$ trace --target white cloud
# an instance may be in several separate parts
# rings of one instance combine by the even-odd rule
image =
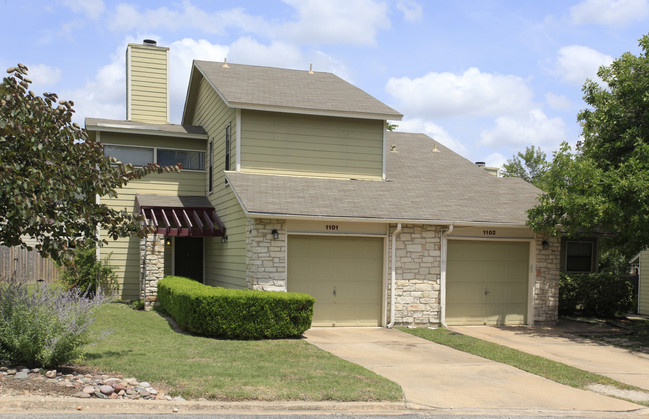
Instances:
[[[277,33],[293,42],[310,44],[337,43],[360,45],[375,45],[377,33],[381,30],[389,29],[391,25],[388,16],[388,7],[385,2],[373,0],[285,0],[283,1],[296,9],[298,16],[298,21],[286,23],[277,28]]]
[[[403,14],[405,20],[410,22],[414,22],[421,21],[423,15],[422,6],[414,0],[399,0],[396,6]]]
[[[62,3],[76,13],[83,13],[87,17],[91,19],[97,19],[105,10],[105,6],[103,0],[61,0]]]
[[[357,45],[375,45],[378,31],[390,28],[387,5],[384,1],[370,0],[283,0],[294,9],[297,19],[290,21],[267,21],[263,17],[251,15],[242,8],[234,8],[208,12],[193,5],[190,1],[186,0],[180,6],[172,7],[163,6],[156,9],[141,9],[134,5],[123,3],[117,5],[109,20],[109,27],[115,31],[128,32],[136,29],[140,31],[197,29],[209,34],[225,34],[229,28],[239,29],[245,33],[259,35],[293,44],[321,44],[339,43]]]
[[[100,68],[94,78],[90,80],[81,88],[61,92],[60,98],[74,101],[76,113],[72,120],[82,125],[86,117],[94,117],[112,119],[125,119],[125,58],[126,42],[118,48],[118,53],[112,55],[112,62]]]
[[[397,78],[392,78],[387,82],[386,91],[401,102],[399,106],[406,114],[418,117],[433,118],[456,115],[471,116],[499,116],[503,114],[516,114],[527,111],[531,108],[533,93],[522,78],[511,75],[506,75],[483,73],[477,68],[470,68],[461,75],[450,73],[429,73],[422,77],[412,79],[407,77]]]
[[[35,92],[40,92],[40,90],[49,86],[53,86],[58,83],[61,77],[61,71],[60,69],[42,64],[38,64],[36,65],[28,65],[29,77],[33,82],[31,89]]]
[[[532,109],[525,118],[514,118],[509,116],[505,116],[496,118],[496,125],[493,129],[489,129],[482,132],[478,144],[491,147],[513,146],[518,147],[524,146],[532,144],[547,149],[554,149],[563,141],[567,138],[566,130],[564,121],[560,118],[549,118],[539,109]]]
[[[565,111],[573,109],[574,105],[570,99],[564,95],[559,95],[551,92],[545,93],[545,98],[547,103],[550,108],[557,110]]]
[[[247,14],[243,8],[235,8],[209,13],[193,5],[188,1],[184,1],[179,9],[173,9],[163,6],[156,9],[145,9],[141,11],[137,7],[130,4],[120,3],[116,8],[109,21],[109,27],[115,31],[127,32],[136,29],[140,31],[150,31],[160,29],[175,31],[185,29],[198,29],[209,34],[224,34],[229,27],[236,27],[245,30],[258,32],[267,30],[267,24],[260,18]]]
[[[577,45],[563,46],[558,51],[556,72],[561,76],[562,81],[579,85],[583,84],[588,78],[592,80],[598,80],[596,73],[600,66],[609,65],[614,61],[612,57],[585,46]]]
[[[405,120],[395,122],[398,126],[395,131],[404,132],[409,132],[424,133],[455,152],[463,156],[467,156],[469,153],[469,149],[461,142],[455,139],[442,127],[432,122],[421,119],[403,119]]]
[[[488,167],[496,167],[501,169],[506,162],[507,162],[507,158],[505,157],[501,154],[497,152],[496,152],[489,154],[485,159],[485,165]]]
[[[575,24],[591,24],[612,25],[621,26],[629,23],[634,20],[640,20],[649,16],[649,2],[646,0],[586,0],[570,8],[570,19]]]
[[[224,57],[228,57],[230,47],[217,44],[213,44],[206,40],[202,39],[196,40],[187,38],[169,44],[169,62],[170,116],[171,122],[179,123],[183,112],[189,80],[190,71],[193,60],[223,61]]]

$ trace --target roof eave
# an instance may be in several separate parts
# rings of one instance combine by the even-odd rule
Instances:
[[[269,105],[263,105],[250,103],[229,101],[228,105],[232,107],[246,110],[250,110],[272,112],[278,112],[296,114],[300,114],[337,117],[380,120],[392,120],[401,121],[404,115],[396,113],[392,114],[382,113],[372,113],[349,111],[345,111],[322,109],[300,108],[288,107]]]
[[[208,138],[207,134],[201,134],[182,132],[173,132],[158,130],[153,127],[139,126],[141,127],[123,125],[119,125],[119,123],[112,124],[108,123],[99,123],[97,124],[86,124],[86,130],[90,131],[109,132],[132,134],[162,136],[198,139],[204,140]]]

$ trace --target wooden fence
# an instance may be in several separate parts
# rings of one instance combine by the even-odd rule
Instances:
[[[11,276],[24,280],[28,283],[35,283],[38,281],[43,281],[47,283],[54,283],[59,277],[59,269],[55,263],[50,259],[41,257],[38,252],[16,247],[10,247],[0,246],[0,279],[5,279]]]

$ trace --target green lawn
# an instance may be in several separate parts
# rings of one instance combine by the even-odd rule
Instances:
[[[644,390],[622,383],[607,377],[585,371],[571,366],[510,348],[494,343],[468,336],[442,328],[432,329],[417,329],[399,328],[405,332],[447,346],[488,359],[503,363],[562,384],[582,389],[591,384],[602,384],[625,390],[633,390],[644,391]],[[648,405],[649,403],[638,403]]]
[[[186,398],[203,398],[219,400],[281,400],[394,401],[402,399],[402,389],[396,384],[359,366],[336,357],[300,339],[250,341],[220,340],[177,333],[166,319],[156,312],[136,311],[125,305],[116,303],[103,306],[94,325],[95,331],[112,330],[110,334],[88,349],[83,364],[109,372],[131,376],[164,386],[172,394],[179,394]]]

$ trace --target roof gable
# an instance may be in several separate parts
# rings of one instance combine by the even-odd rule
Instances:
[[[206,78],[228,106],[235,108],[294,113],[387,120],[401,120],[403,115],[378,100],[367,93],[331,73],[317,72],[235,64],[229,64],[227,68],[221,62],[194,61],[191,75],[183,121],[187,124],[193,115],[199,78]]]

